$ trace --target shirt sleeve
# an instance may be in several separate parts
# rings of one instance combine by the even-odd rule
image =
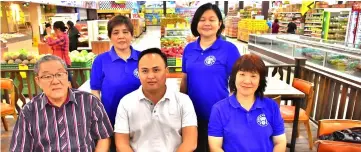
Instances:
[[[107,114],[102,103],[101,102],[98,98],[92,95],[90,95],[90,102],[92,105],[92,117],[91,134],[94,140],[95,139],[103,139],[111,137],[113,134],[113,128],[111,124]]]
[[[120,102],[118,106],[116,115],[115,119],[114,132],[117,133],[121,133],[128,134],[130,133],[129,126],[129,119],[128,113],[123,103],[124,103],[124,97]]]
[[[15,124],[12,136],[10,147],[9,151],[13,152],[17,152],[30,151],[30,149],[32,149],[34,143],[34,139],[30,131],[30,125],[26,119],[22,109],[19,115],[18,119]]]
[[[222,123],[219,109],[218,109],[214,106],[213,106],[210,117],[208,127],[208,135],[210,136],[219,137],[223,137],[223,131],[224,133],[223,125]]]
[[[91,90],[101,90],[103,80],[103,76],[102,65],[101,55],[99,56],[97,56],[94,61],[92,66],[90,78],[90,84]]]
[[[275,101],[272,100],[273,104],[273,122],[272,126],[273,132],[272,136],[277,136],[285,133],[284,121],[281,115],[280,110],[280,109]]]
[[[46,38],[48,39],[46,40],[48,45],[51,46],[57,45],[61,45],[65,44],[65,39],[62,35],[62,37],[58,37],[57,39],[50,38]]]
[[[233,66],[235,63],[240,57],[241,56],[237,47],[233,44],[231,44],[231,46],[229,50],[228,51],[227,69],[227,73],[229,77],[230,76],[232,71]]]
[[[183,105],[182,106],[182,129],[183,127],[192,126],[197,126],[197,118],[192,101],[191,100],[188,95],[186,95],[180,94],[184,96],[182,96],[182,100],[180,101]]]

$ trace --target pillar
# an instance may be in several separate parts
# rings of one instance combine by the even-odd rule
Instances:
[[[36,3],[30,3],[29,7],[28,11],[29,9],[30,21],[32,26],[33,34],[33,38],[35,38],[39,43],[40,38],[40,34],[41,34],[40,30],[41,22],[40,24],[41,18],[41,11],[40,4]]]
[[[262,14],[264,17],[264,19],[267,19],[268,17],[268,13],[270,1],[262,1]]]

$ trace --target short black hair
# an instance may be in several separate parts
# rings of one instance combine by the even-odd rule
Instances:
[[[234,92],[235,95],[237,92],[236,84],[235,84],[238,71],[255,72],[259,74],[260,78],[259,86],[255,92],[255,96],[258,96],[262,98],[264,97],[264,92],[267,85],[267,79],[266,81],[267,72],[267,68],[261,57],[258,56],[254,54],[247,54],[240,57],[233,66],[229,81],[229,87],[231,92]]]
[[[134,29],[133,25],[131,21],[128,17],[122,15],[118,15],[113,17],[108,21],[107,27],[108,33],[108,37],[111,38],[111,34],[114,27],[119,25],[124,24],[128,29],[132,36],[133,36],[133,31],[134,33],[133,29]]]
[[[293,17],[292,20],[293,21],[297,20],[297,18],[295,17]]]
[[[148,49],[147,49],[141,52],[138,58],[138,65],[139,63],[139,62],[144,55],[148,54],[152,54],[152,53],[160,55],[163,60],[165,64],[165,67],[167,67],[167,58],[165,54],[158,48],[150,48]]]
[[[198,24],[202,15],[203,15],[205,11],[209,10],[213,10],[216,14],[218,19],[221,24],[220,28],[217,32],[217,37],[221,35],[222,31],[225,29],[225,25],[224,25],[221,12],[217,5],[211,4],[212,3],[207,3],[205,4],[204,4],[197,9],[193,17],[191,24],[191,30],[193,35],[197,37],[198,36],[200,36],[199,32],[197,30]]]
[[[280,20],[276,19],[275,18],[274,23],[278,23],[279,21]]]
[[[46,28],[51,27],[51,24],[50,23],[46,23],[45,26]]]
[[[70,28],[74,26],[74,23],[73,22],[69,20],[67,23],[67,26],[68,24]]]
[[[57,21],[53,24],[53,28],[56,29],[58,29],[63,32],[65,32],[67,28],[64,23],[63,21]]]

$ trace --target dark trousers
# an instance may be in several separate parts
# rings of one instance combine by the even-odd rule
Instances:
[[[196,148],[195,152],[208,152],[210,151],[208,141],[208,122],[210,121],[206,120],[199,120],[198,118],[198,139],[197,150]]]
[[[116,152],[115,138],[114,136],[116,135],[114,135],[110,137],[111,139],[110,149],[109,152]]]

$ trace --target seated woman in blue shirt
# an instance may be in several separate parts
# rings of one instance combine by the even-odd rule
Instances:
[[[266,66],[259,56],[251,54],[247,54],[238,59],[232,69],[229,84],[230,89],[233,93],[232,95],[218,102],[213,106],[209,122],[208,134],[209,136],[209,144],[211,151],[240,152],[273,152],[284,152],[286,149],[286,140],[284,122],[281,116],[278,104],[272,99],[264,97],[264,93],[266,86]]]

